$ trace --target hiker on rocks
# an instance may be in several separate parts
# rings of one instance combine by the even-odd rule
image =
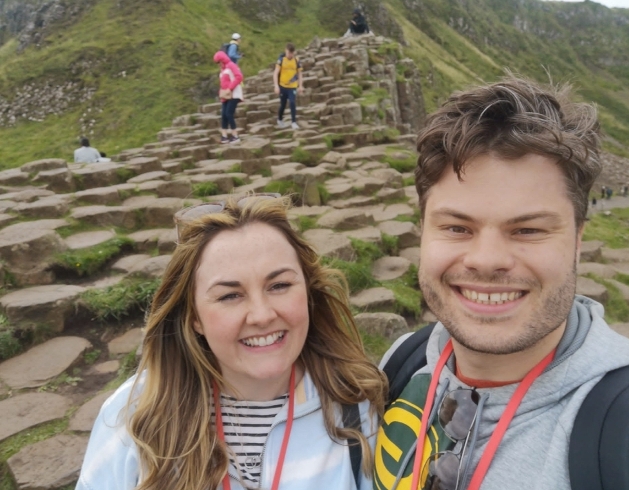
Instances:
[[[82,137],[80,141],[82,146],[74,151],[74,163],[94,163],[99,162],[101,157],[100,153],[97,149],[90,146],[89,138]]]
[[[359,35],[371,33],[365,18],[360,9],[356,8],[353,12],[352,18],[349,23],[349,27],[347,32],[346,32],[345,36],[352,35]]]
[[[214,56],[214,61],[220,64],[220,83],[219,98],[222,104],[221,117],[221,144],[230,143],[238,143],[240,140],[236,126],[235,115],[238,104],[243,98],[243,90],[242,86],[243,76],[241,71],[237,65],[231,60],[226,53],[222,51],[218,51]]]
[[[613,194],[613,190],[610,186],[606,187],[606,198],[607,200],[611,199],[611,198]]]
[[[239,200],[193,206],[176,213],[178,244],[157,291],[148,316],[139,373],[121,386],[102,407],[90,438],[77,489],[84,490],[164,488],[169,490],[258,488],[286,490],[371,490],[372,450],[386,392],[383,375],[365,356],[339,273],[323,267],[312,247],[293,230],[287,218],[288,199],[275,195],[252,195]]]
[[[605,199],[606,195],[606,187],[604,184],[601,188],[601,199]]]
[[[281,54],[277,60],[273,77],[275,93],[279,95],[280,99],[280,104],[277,123],[278,127],[282,128],[286,127],[283,118],[287,101],[289,102],[291,117],[291,125],[292,129],[299,129],[296,118],[296,93],[303,94],[303,81],[302,68],[298,58],[295,54],[295,46],[291,43],[286,43],[285,52]]]
[[[613,331],[605,322],[603,305],[576,294],[576,274],[590,190],[601,170],[599,125],[594,106],[569,102],[567,88],[544,87],[510,75],[500,82],[456,93],[428,119],[417,140],[419,158],[415,174],[422,219],[419,281],[425,300],[439,322],[397,340],[381,363],[390,380],[390,405],[378,436],[374,488],[398,489],[537,490],[601,489],[598,484],[589,485],[600,464],[614,471],[629,465],[629,448],[619,442],[629,440],[629,407],[614,405],[615,421],[612,431],[601,430],[607,405],[596,391],[586,398],[605,374],[625,366],[624,371],[605,377],[604,391],[615,390],[618,373],[629,393],[629,340]],[[604,490],[629,489],[629,482],[616,482]],[[618,438],[615,446],[607,440],[597,440],[606,433]],[[590,410],[603,412],[599,419]],[[598,459],[602,447],[606,457]]]
[[[238,62],[243,56],[239,49],[241,39],[241,35],[237,33],[232,34],[230,43],[224,45],[224,50],[232,62],[238,64]]]

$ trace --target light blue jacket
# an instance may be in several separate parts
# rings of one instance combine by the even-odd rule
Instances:
[[[239,48],[238,44],[232,41],[229,45],[227,52],[228,57],[235,63],[237,64],[239,60],[243,57],[242,56],[239,52]]]
[[[347,444],[335,442],[330,438],[325,428],[319,395],[310,377],[307,373],[296,388],[295,415],[287,452],[281,476],[279,490],[371,490],[371,475],[367,476],[361,471],[359,487],[355,483]],[[125,382],[104,404],[95,422],[76,489],[81,490],[130,490],[136,487],[140,479],[140,467],[138,451],[125,426],[124,412],[135,377]],[[262,454],[260,489],[270,489],[283,438],[287,413],[286,404],[275,418]],[[377,420],[369,414],[369,402],[359,403],[363,433],[367,436],[373,450],[377,429]],[[230,465],[229,472],[232,490],[244,490],[238,479],[236,468]],[[343,426],[340,406],[337,415],[337,426]]]

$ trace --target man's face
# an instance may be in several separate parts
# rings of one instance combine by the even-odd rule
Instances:
[[[527,350],[559,327],[563,327],[574,298],[576,281],[576,265],[580,248],[582,229],[576,230],[573,205],[568,196],[564,178],[558,166],[548,158],[532,154],[515,160],[506,160],[488,153],[469,160],[461,182],[450,168],[430,190],[423,218],[419,280],[421,289],[428,304],[456,341],[472,351],[490,354],[507,354]]]
[[[286,48],[285,53],[286,58],[290,60],[291,59],[294,57],[294,52],[292,52],[287,49]]]

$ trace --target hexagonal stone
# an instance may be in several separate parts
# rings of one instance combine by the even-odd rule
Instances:
[[[576,294],[586,296],[600,303],[605,304],[608,298],[608,293],[606,288],[602,285],[598,283],[591,279],[579,276],[577,279]]]
[[[157,244],[159,253],[163,255],[168,254],[174,251],[177,245],[177,234],[174,228],[165,232],[159,236]]]
[[[69,430],[83,432],[87,432],[91,431],[95,420],[103,404],[111,394],[113,394],[115,390],[111,390],[98,394],[86,403],[81,406],[75,413],[70,420],[68,428]]]
[[[88,436],[66,435],[62,434],[40,442],[25,447],[7,461],[10,470],[20,490],[43,490],[60,488],[75,482],[78,478],[83,459],[87,448]]]
[[[111,230],[103,230],[99,231],[85,232],[72,235],[66,238],[65,242],[70,249],[74,250],[87,248],[104,243],[116,237],[116,233]]]
[[[380,335],[390,339],[393,339],[408,331],[408,325],[404,317],[393,313],[381,312],[376,312],[372,313],[361,313],[355,316],[354,319],[359,329],[371,335]]]
[[[136,157],[126,162],[125,167],[133,172],[137,175],[144,174],[150,172],[163,171],[160,160],[156,157]]]
[[[319,216],[331,210],[330,206],[302,206],[304,205],[291,208],[288,212],[289,219],[291,219],[299,216],[303,216],[312,217]]]
[[[129,183],[137,184],[153,180],[170,180],[172,175],[168,172],[162,170],[153,171],[144,173],[136,176],[127,180],[128,184]]]
[[[411,247],[400,250],[399,255],[400,257],[404,257],[417,267],[419,267],[420,261],[420,247]]]
[[[128,276],[139,277],[150,279],[159,278],[163,276],[163,274],[171,259],[171,255],[160,255],[162,256],[152,257],[137,264],[129,271]]]
[[[136,265],[141,262],[150,258],[150,255],[142,254],[136,254],[123,257],[116,261],[110,268],[114,271],[127,273]]]
[[[372,226],[370,227],[360,228],[355,230],[351,230],[342,232],[342,236],[343,235],[349,238],[357,239],[363,241],[371,243],[382,244],[382,239],[380,230]]]
[[[15,324],[31,327],[38,325],[45,325],[57,332],[62,331],[68,318],[74,314],[74,302],[85,289],[79,286],[69,285],[44,285],[18,290],[10,293],[0,298],[0,303],[10,321]]]
[[[174,198],[186,198],[192,195],[192,188],[190,179],[183,178],[177,180],[161,182],[155,186],[155,190],[159,198],[169,197]]]
[[[335,209],[323,215],[317,222],[318,225],[325,228],[332,228],[338,230],[345,230],[361,228],[375,223],[372,215],[367,213],[364,209],[349,209]]]
[[[25,217],[38,218],[57,218],[63,216],[68,211],[69,206],[66,200],[60,199],[55,196],[51,196],[29,203],[22,203],[14,207],[12,211],[16,212]]]
[[[329,205],[337,209],[341,209],[354,208],[362,206],[369,206],[377,204],[378,200],[372,196],[355,196],[348,199],[341,199],[329,201]]]
[[[580,262],[596,262],[601,260],[602,256],[602,249],[604,245],[603,241],[595,240],[590,241],[583,241],[581,245],[581,249]]]
[[[89,369],[88,374],[100,375],[116,373],[120,367],[120,360],[111,360],[102,363],[96,364]]]
[[[611,262],[620,262],[629,263],[629,249],[626,248],[622,249],[612,249],[604,247],[602,249],[602,256],[606,261]]]
[[[119,164],[111,163],[101,163],[97,164],[89,164],[81,168],[73,169],[72,172],[78,183],[77,188],[87,189],[99,188],[117,184],[120,180],[118,173],[123,166]]]
[[[44,171],[39,172],[33,179],[33,183],[41,183],[46,184],[47,189],[57,193],[70,192],[74,190],[75,184],[72,172],[67,168],[61,168],[57,169]]]
[[[56,337],[0,364],[0,378],[9,386],[14,389],[31,388],[42,386],[47,382],[59,375],[78,361],[86,350],[92,346],[88,340],[78,337]]]
[[[144,226],[153,228],[158,227],[170,227],[174,226],[174,214],[178,211],[183,208],[183,200],[179,198],[159,198],[152,200],[149,204],[144,207],[143,220]]]
[[[420,233],[418,228],[412,223],[408,222],[388,221],[384,221],[377,225],[381,232],[398,238],[398,244],[399,248],[406,248],[420,245]]]
[[[362,310],[377,311],[390,311],[394,309],[396,304],[394,293],[389,289],[382,287],[377,287],[361,291],[350,298],[350,304],[353,306]]]
[[[350,240],[346,237],[331,230],[323,229],[311,229],[303,232],[303,238],[309,242],[312,247],[316,250],[319,255],[334,258],[338,258],[342,260],[351,261],[355,259],[355,253],[352,247]]]
[[[67,169],[68,167],[67,162],[63,159],[41,159],[24,164],[20,167],[23,172],[30,173],[45,171],[55,170],[60,169]]]
[[[407,204],[398,203],[387,206],[384,210],[380,211],[374,213],[374,219],[378,222],[394,220],[399,216],[413,216],[415,210]]]
[[[97,188],[76,192],[75,197],[78,203],[83,204],[108,205],[120,203],[120,197],[119,190],[115,187],[106,187],[104,188]]]
[[[249,138],[236,145],[226,145],[229,147],[220,149],[223,159],[234,159],[245,160],[256,159],[266,157],[271,155],[271,144],[270,140],[265,138],[253,137],[254,138]]]
[[[624,300],[629,303],[629,286],[621,282],[617,281],[613,279],[608,279],[608,283],[616,288],[619,292]]]
[[[605,264],[584,262],[580,262],[577,266],[577,271],[578,275],[593,274],[602,278],[609,279],[613,278],[617,274],[613,267]]]
[[[10,200],[18,202],[31,202],[43,197],[53,196],[54,192],[48,190],[37,188],[32,188],[21,191],[12,192],[2,195],[3,200]]]
[[[5,185],[9,186],[18,185],[25,185],[29,182],[29,177],[28,173],[22,172],[20,168],[16,168],[0,171],[0,185]]]
[[[95,205],[91,206],[85,206],[74,208],[71,213],[72,218],[90,225],[103,227],[116,226],[128,229],[135,228],[137,221],[137,216],[134,210],[129,207],[123,206],[110,206]]]
[[[371,272],[374,278],[380,281],[393,280],[403,276],[408,271],[411,264],[409,260],[402,257],[382,257],[373,263]]]
[[[113,339],[113,340],[108,343],[108,350],[111,355],[127,354],[138,348],[142,342],[144,335],[141,328],[135,328],[129,330],[122,335]]]
[[[31,427],[64,417],[66,412],[72,405],[71,400],[56,394],[48,393],[25,393],[0,401],[0,413],[2,413],[2,417],[0,417],[0,441]]]

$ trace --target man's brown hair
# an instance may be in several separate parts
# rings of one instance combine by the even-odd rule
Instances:
[[[286,50],[291,53],[294,53],[296,48],[295,49],[295,45],[292,43],[287,43],[286,46]]]
[[[516,159],[529,154],[537,154],[555,160],[564,174],[569,197],[573,203],[576,223],[578,227],[585,221],[588,207],[588,194],[601,169],[599,156],[600,132],[596,108],[590,104],[570,102],[569,97],[571,89],[570,85],[544,87],[532,81],[509,74],[499,82],[452,94],[442,107],[428,117],[426,125],[418,134],[417,147],[419,154],[415,175],[416,186],[423,215],[430,189],[450,167],[460,179],[464,178],[466,163],[477,156],[490,153],[505,159]]]

